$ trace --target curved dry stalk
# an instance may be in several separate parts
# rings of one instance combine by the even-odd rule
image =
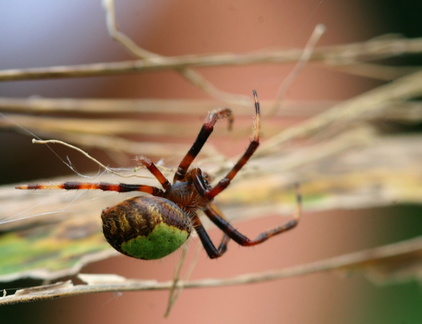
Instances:
[[[103,7],[106,13],[107,28],[111,37],[120,44],[130,53],[136,57],[142,59],[147,58],[156,61],[160,61],[163,57],[155,53],[146,50],[140,47],[127,36],[118,30],[116,22],[114,0],[103,0]],[[219,99],[229,103],[233,103],[237,102],[246,105],[250,102],[248,97],[241,95],[236,95],[220,90],[214,85],[197,72],[187,67],[176,69],[176,71],[193,84],[216,99]]]
[[[278,92],[276,96],[276,101],[271,109],[272,116],[280,107],[286,93],[288,89],[303,69],[311,57],[317,43],[325,32],[325,26],[321,24],[316,26],[304,49],[302,54],[294,68],[284,80],[280,86]]]

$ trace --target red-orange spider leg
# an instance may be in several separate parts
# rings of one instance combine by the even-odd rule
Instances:
[[[164,192],[160,189],[155,187],[146,185],[130,184],[121,183],[117,184],[108,183],[102,182],[96,183],[78,182],[70,181],[57,184],[37,184],[21,185],[16,187],[16,189],[24,189],[28,190],[35,189],[54,189],[77,190],[81,190],[96,189],[106,191],[126,192],[137,191],[148,193],[154,196],[163,196]]]
[[[219,181],[217,185],[210,190],[203,188],[204,192],[204,197],[211,200],[227,187],[231,181],[236,175],[240,170],[247,162],[254,153],[259,145],[260,121],[260,106],[257,93],[254,89],[253,93],[255,106],[255,115],[253,132],[251,141],[247,149],[242,156],[231,170],[227,174],[224,178]]]
[[[214,224],[226,234],[219,246],[218,250],[224,252],[226,249],[228,241],[228,237],[243,246],[251,246],[259,244],[274,236],[292,229],[298,224],[301,214],[302,197],[299,190],[299,186],[296,186],[296,209],[293,215],[293,218],[284,224],[259,234],[255,239],[250,239],[241,233],[228,222],[219,211],[214,209],[212,205],[209,205],[203,209],[205,213]],[[209,249],[214,252],[217,250],[211,241],[207,244],[213,246]],[[220,255],[214,256],[215,257],[222,256]]]
[[[229,128],[230,130],[233,122],[233,118],[231,110],[226,108],[221,109],[210,112],[197,137],[194,143],[179,165],[177,171],[174,176],[173,183],[177,181],[182,181],[189,167],[200,151],[205,143],[212,132],[215,124],[219,119],[225,118],[229,118]]]
[[[208,234],[204,228],[202,223],[199,218],[196,212],[192,217],[192,223],[198,236],[199,237],[204,248],[208,255],[211,259],[218,258],[226,252],[227,248],[227,244],[230,238],[225,234],[218,248],[216,248]]]
[[[149,171],[160,183],[165,190],[167,190],[171,185],[169,181],[167,179],[155,165],[150,159],[144,156],[140,156],[135,159],[136,162],[141,164],[145,166]]]
[[[211,200],[221,192],[228,187],[231,181],[254,153],[259,145],[259,135],[261,124],[261,114],[259,105],[258,96],[255,90],[253,92],[255,103],[255,116],[254,127],[251,141],[248,147],[241,157],[234,166],[227,174],[224,178],[220,180],[214,188],[208,189],[204,181],[203,180],[203,176],[200,169],[192,170],[193,177],[197,190],[207,199]]]

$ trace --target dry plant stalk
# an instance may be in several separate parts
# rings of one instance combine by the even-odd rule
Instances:
[[[245,54],[190,55],[174,57],[161,57],[157,59],[146,58],[133,61],[100,63],[65,66],[59,66],[44,68],[16,69],[0,71],[0,81],[31,80],[53,78],[69,78],[123,74],[167,70],[178,70],[185,68],[226,66],[260,64],[278,64],[295,63],[302,57],[303,49],[293,49],[289,50],[269,51],[268,50]],[[399,36],[375,39],[360,43],[321,47],[315,49],[309,57],[309,62],[319,63],[326,67],[338,70],[343,72],[381,80],[390,80],[418,70],[418,67],[396,67],[364,62],[381,59],[414,54],[420,54],[422,50],[422,38],[407,39]],[[237,104],[240,102],[236,101],[229,104]],[[222,97],[216,97],[221,101]],[[242,103],[248,105],[248,101]]]

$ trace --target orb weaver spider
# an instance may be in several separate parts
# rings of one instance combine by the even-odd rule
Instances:
[[[261,233],[254,239],[250,239],[238,231],[221,213],[213,203],[213,199],[220,193],[227,188],[232,180],[254,153],[259,145],[260,121],[260,106],[256,91],[253,91],[255,110],[255,115],[253,131],[249,146],[241,157],[229,172],[214,187],[210,184],[208,175],[199,168],[188,169],[213,131],[214,126],[219,119],[228,118],[230,127],[233,121],[232,110],[225,108],[216,110],[209,113],[194,143],[179,165],[174,175],[172,185],[150,159],[142,156],[137,158],[137,162],[146,167],[162,186],[164,190],[153,186],[138,184],[114,184],[108,183],[66,182],[58,184],[33,184],[17,186],[16,189],[97,189],[105,191],[127,192],[138,191],[150,194],[152,196],[139,196],[128,199],[104,210],[101,215],[104,236],[110,245],[119,252],[128,256],[145,260],[158,259],[168,255],[178,249],[189,237],[193,227],[197,233],[205,250],[210,258],[218,258],[226,252],[228,243],[230,239],[242,246],[251,246],[259,244],[274,236],[294,228],[298,223],[301,212],[301,196],[296,187],[296,209],[293,219],[282,225]],[[217,248],[211,240],[196,213],[198,209],[203,211],[208,218],[225,234]]]

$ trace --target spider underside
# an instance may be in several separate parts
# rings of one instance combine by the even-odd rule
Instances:
[[[128,199],[114,206],[107,208],[102,212],[103,230],[105,236],[110,245],[123,254],[140,259],[159,259],[178,249],[189,237],[193,226],[197,233],[205,250],[210,258],[218,258],[226,252],[228,243],[230,239],[243,246],[251,246],[259,244],[274,236],[294,228],[297,224],[301,213],[301,197],[297,190],[296,197],[296,210],[291,220],[282,225],[261,233],[254,239],[250,239],[241,233],[231,225],[213,203],[213,199],[221,192],[228,187],[231,181],[252,156],[259,145],[260,121],[260,107],[256,91],[253,91],[255,107],[255,115],[253,131],[249,145],[244,153],[230,171],[213,187],[208,181],[208,175],[199,168],[189,168],[212,132],[215,124],[219,119],[228,118],[230,127],[233,121],[231,110],[226,108],[216,110],[209,113],[194,143],[180,163],[171,184],[151,160],[145,157],[138,157],[136,161],[146,167],[149,171],[159,182],[163,189],[152,186],[139,184],[124,184],[73,182],[67,182],[52,185],[36,184],[18,186],[17,189],[96,189],[121,192],[138,191],[150,194],[152,196],[140,196]],[[203,226],[197,213],[198,209],[202,210],[205,214],[224,234],[218,246],[213,243]]]

